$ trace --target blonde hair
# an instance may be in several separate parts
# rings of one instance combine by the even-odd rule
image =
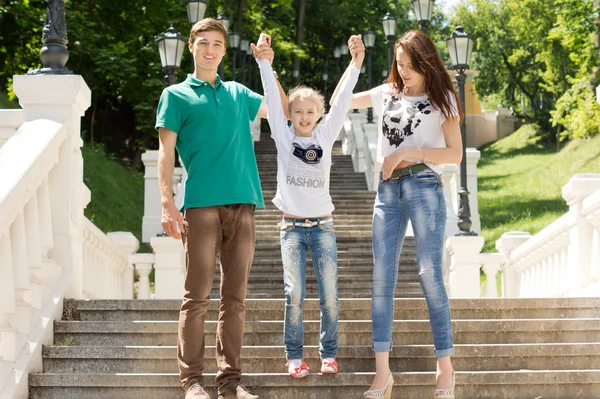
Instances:
[[[322,115],[324,111],[324,106],[325,100],[323,95],[316,90],[306,86],[300,85],[290,90],[288,94],[288,103],[289,111],[291,112],[293,103],[296,99],[307,100],[313,101],[316,105],[318,114]]]

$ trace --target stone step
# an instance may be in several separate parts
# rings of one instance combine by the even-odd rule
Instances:
[[[597,318],[600,305],[600,298],[567,298],[525,299],[510,298],[506,299],[450,299],[452,320],[471,319],[546,319],[554,317],[559,318]],[[66,300],[66,306],[74,316],[74,320],[95,321],[122,320],[178,320],[179,310],[182,300]],[[246,301],[246,320],[283,320],[285,301],[277,299],[252,299]],[[394,299],[394,315],[396,320],[429,320],[425,299]],[[371,316],[371,299],[348,299],[344,298],[339,301],[339,320],[369,320]],[[315,299],[306,299],[303,305],[304,319],[309,320],[319,320],[319,301]],[[219,299],[212,299],[209,306],[207,320],[216,320],[218,313]]]
[[[537,343],[573,343],[596,342],[600,331],[600,319],[553,319],[517,320],[518,319],[453,320],[454,343],[459,344],[514,344]],[[103,322],[61,321],[55,323],[55,343],[71,339],[81,345],[107,346],[124,345],[175,345],[177,337],[177,321],[109,321]],[[427,345],[432,344],[430,325],[429,320],[394,320],[392,336],[393,342],[405,345]],[[245,324],[244,345],[272,346],[280,344],[284,321],[247,321]],[[338,324],[340,346],[361,345],[371,345],[371,320],[341,320]],[[304,320],[305,345],[318,345],[319,337],[319,320]],[[216,321],[205,321],[205,340],[207,345],[215,345]]]
[[[563,371],[541,370],[537,371],[519,370],[520,371],[456,372],[456,396],[460,398],[495,399],[534,398],[553,399],[578,398],[597,398],[600,391],[600,370],[575,370]],[[139,374],[51,373],[43,374],[31,373],[30,378],[30,399],[63,399],[70,398],[125,399],[139,398],[150,399],[181,399],[183,395],[178,374]],[[315,372],[302,379],[293,379],[285,373],[275,374],[245,373],[243,382],[264,399],[360,398],[372,381],[374,373],[340,373],[336,375],[320,375]],[[428,398],[432,396],[435,386],[435,372],[430,372],[393,373],[395,382],[392,398],[396,399],[417,398]],[[214,374],[205,374],[205,383],[212,397],[216,397]]]
[[[600,369],[600,343],[590,343],[544,344],[537,343],[514,345],[456,345],[452,359],[454,368],[461,371],[540,370],[556,369],[567,370]],[[177,370],[177,346],[47,346],[43,348],[44,366],[44,373],[127,373],[134,370],[138,373],[171,373]],[[432,345],[409,345],[405,346],[395,346],[390,354],[390,367],[397,372],[435,371],[436,360]],[[280,373],[286,371],[285,346],[242,347],[243,369],[257,373]],[[375,369],[374,355],[371,346],[340,346],[336,357],[342,372],[367,372]],[[317,371],[321,368],[318,346],[307,346],[304,351],[304,359],[312,370]],[[205,353],[205,371],[209,373],[217,373],[215,346],[208,346]]]

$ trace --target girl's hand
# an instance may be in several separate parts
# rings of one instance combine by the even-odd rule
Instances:
[[[274,57],[274,51],[270,45],[271,41],[271,36],[261,33],[257,46],[253,42],[251,45],[254,55],[255,59],[268,59],[270,64],[272,64]]]
[[[383,175],[383,179],[386,180],[390,178],[392,174],[395,169],[402,161],[405,157],[404,148],[400,148],[387,157],[385,157],[381,170]]]
[[[362,35],[354,35],[349,38],[348,43],[348,48],[354,62],[360,65],[364,59],[365,53],[365,48],[364,44],[362,40]]]

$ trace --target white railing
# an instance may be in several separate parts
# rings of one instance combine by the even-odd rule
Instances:
[[[502,271],[502,297],[553,297],[598,296],[600,292],[600,174],[580,174],[574,176],[562,189],[563,196],[569,206],[569,211],[554,222],[533,236],[526,232],[506,232],[496,243],[499,253],[489,254],[479,254],[484,240],[480,237],[452,237],[447,240],[447,247],[451,253],[460,253],[460,257],[451,260],[450,270],[458,270],[454,280],[450,281],[450,291],[460,297],[479,296],[473,285],[474,279],[481,267],[486,275],[485,297],[494,297],[498,294],[495,285],[497,272]],[[472,283],[464,284],[469,278]]]
[[[52,255],[63,248],[61,218],[53,218],[52,214],[59,208],[62,195],[57,189],[56,184],[60,178],[61,165],[60,156],[69,146],[66,127],[61,124],[46,119],[24,123],[0,149],[0,247],[0,346],[0,379],[4,384],[0,396],[6,393],[13,393],[19,397],[26,397],[28,381],[22,381],[22,367],[36,356],[41,364],[41,343],[50,343],[51,339],[46,330],[47,319],[60,314],[61,308],[54,300],[61,297],[68,284],[66,277],[70,267]]]
[[[123,299],[133,299],[133,265],[130,260],[130,256],[139,250],[139,241],[130,233],[111,233],[105,234],[88,219],[84,217],[83,222],[83,296],[90,299],[102,298]]]
[[[84,217],[83,211],[90,198],[90,193],[83,183],[83,159],[81,154],[80,119],[90,103],[91,93],[81,77],[75,75],[15,76],[13,86],[23,110],[0,111],[0,274],[0,398],[28,398],[28,373],[42,370],[41,349],[43,345],[52,343],[53,322],[62,316],[63,297],[76,298],[133,298],[133,261],[140,261],[140,279],[148,277],[147,255],[131,255],[138,249],[139,243],[131,233],[113,233],[105,234]]]

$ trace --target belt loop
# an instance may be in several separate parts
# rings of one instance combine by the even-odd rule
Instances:
[[[413,171],[412,170],[412,165],[410,166],[408,166],[410,176],[413,177],[414,175]]]

